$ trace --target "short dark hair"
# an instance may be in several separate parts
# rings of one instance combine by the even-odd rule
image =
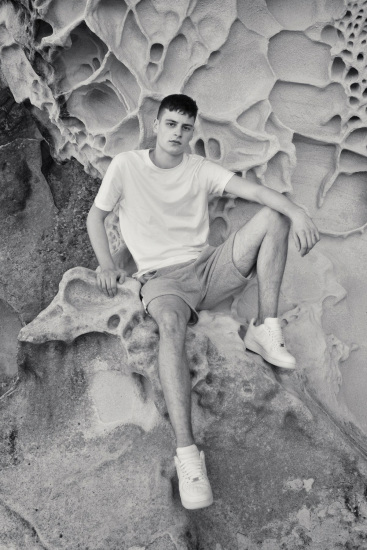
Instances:
[[[182,94],[173,94],[165,97],[162,101],[159,107],[157,116],[158,120],[163,110],[166,109],[170,111],[176,111],[187,115],[196,119],[198,108],[196,103],[193,99],[186,95]]]

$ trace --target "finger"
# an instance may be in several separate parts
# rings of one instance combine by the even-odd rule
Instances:
[[[305,254],[308,254],[312,248],[314,244],[313,241],[313,236],[311,232],[311,231],[305,234],[306,241],[306,250]]]
[[[319,235],[317,229],[314,229],[310,234],[310,242],[311,246],[310,250],[316,245],[319,240]]]
[[[110,298],[113,297],[113,278],[114,277],[110,276],[107,278],[106,285],[108,295]]]
[[[308,249],[308,248],[306,236],[304,233],[298,235],[300,242],[300,253],[302,257],[307,253]]]
[[[125,278],[125,272],[121,271],[123,272],[120,272],[117,278],[117,282],[120,284],[122,284],[124,282]]]
[[[98,273],[97,280],[98,286],[101,292],[105,293],[104,281],[103,277],[99,274]]]
[[[319,238],[317,232],[318,231],[314,231],[312,234],[312,240],[313,246],[315,246],[319,240]]]
[[[116,276],[112,275],[110,281],[110,288],[112,296],[113,298],[116,295],[117,291],[117,287]]]
[[[301,247],[299,239],[297,234],[296,234],[293,230],[292,235],[297,251],[299,252]]]
[[[103,293],[107,296],[109,295],[108,292],[107,282],[105,277],[101,277],[102,289]]]

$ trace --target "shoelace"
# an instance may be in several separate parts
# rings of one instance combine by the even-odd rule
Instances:
[[[205,476],[203,470],[202,462],[200,458],[190,457],[191,458],[186,458],[180,462],[181,470],[186,480],[191,482],[194,481],[205,481]]]
[[[267,327],[268,333],[270,334],[273,344],[278,347],[285,347],[285,344],[283,335],[281,327]]]

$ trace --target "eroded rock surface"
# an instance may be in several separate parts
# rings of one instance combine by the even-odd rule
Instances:
[[[120,548],[145,550],[169,548],[249,549],[365,547],[363,479],[367,429],[366,386],[366,201],[367,143],[366,2],[358,1],[247,0],[203,1],[106,0],[80,1],[38,0],[32,3],[3,1],[0,7],[0,181],[0,297],[5,325],[3,352],[4,423],[1,455],[8,478],[2,477],[4,518],[1,544],[6,548]],[[201,314],[200,324],[188,336],[192,364],[201,363],[193,377],[195,429],[206,453],[218,493],[216,507],[193,516],[182,511],[172,479],[172,440],[156,372],[156,335],[153,322],[143,316],[132,279],[113,302],[98,295],[92,271],[69,271],[52,306],[21,333],[31,338],[22,351],[20,383],[14,378],[16,327],[30,321],[53,300],[62,274],[73,266],[97,267],[85,232],[85,217],[107,166],[117,152],[153,145],[152,123],[162,96],[176,92],[192,93],[201,108],[191,149],[257,182],[288,193],[307,208],[321,230],[322,240],[307,258],[300,259],[291,243],[279,308],[290,349],[298,359],[298,372],[287,378],[244,353],[237,333],[256,313],[256,281],[214,314]],[[228,196],[211,200],[211,243],[219,244],[258,208]],[[116,213],[111,213],[106,223],[112,254],[131,276],[136,267],[120,235]],[[19,474],[28,490],[20,493]],[[62,522],[73,515],[75,523]],[[126,510],[120,525],[120,509]]]
[[[225,314],[202,312],[198,325],[187,333],[188,358],[192,374],[194,430],[198,444],[205,450],[216,503],[203,511],[187,512],[181,507],[173,463],[174,443],[157,379],[157,334],[155,322],[144,316],[138,297],[138,283],[130,279],[118,288],[118,294],[112,300],[99,293],[94,272],[77,267],[65,274],[57,297],[41,315],[21,330],[20,383],[16,391],[2,404],[7,426],[2,442],[0,488],[4,519],[1,536],[5,548],[27,544],[37,548],[144,549],[254,549],[282,548],[286,550],[336,548],[342,542],[364,549],[367,540],[366,463],[359,452],[303,389],[302,376],[295,377],[263,363],[259,357],[245,350],[238,334],[241,325]],[[24,486],[33,487],[24,494]]]

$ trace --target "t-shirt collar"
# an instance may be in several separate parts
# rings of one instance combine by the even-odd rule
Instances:
[[[147,164],[149,165],[149,167],[153,168],[159,171],[168,172],[181,168],[186,161],[187,159],[187,155],[188,154],[184,153],[182,159],[180,163],[174,167],[170,168],[161,168],[155,165],[151,159],[150,156],[150,151],[154,149],[148,149],[145,151],[146,155],[145,156]]]

